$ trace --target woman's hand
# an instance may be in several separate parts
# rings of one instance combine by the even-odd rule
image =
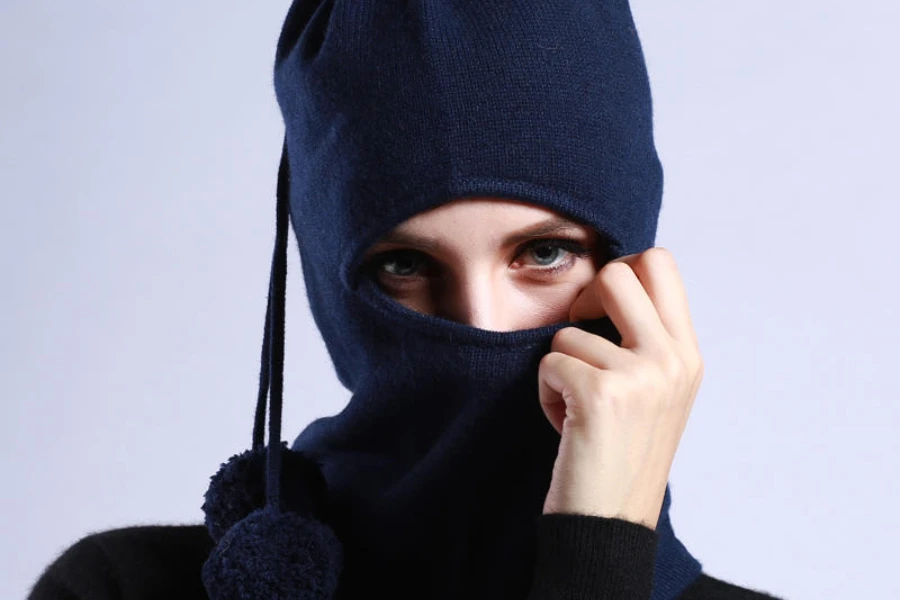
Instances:
[[[555,334],[550,352],[542,358],[538,373],[541,405],[549,421],[562,436],[543,513],[571,513],[620,518],[656,528],[673,459],[702,379],[703,365],[689,311],[685,291],[673,256],[665,248],[657,247],[608,262],[575,300],[570,311],[570,321],[608,316],[622,336],[621,347],[599,336],[574,327],[566,327]]]

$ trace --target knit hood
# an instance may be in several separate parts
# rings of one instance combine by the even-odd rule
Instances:
[[[653,247],[662,195],[662,171],[653,142],[650,88],[642,50],[626,0],[294,0],[277,45],[274,84],[286,131],[277,191],[279,216],[252,457],[241,472],[264,478],[266,519],[296,514],[305,519],[287,536],[287,527],[244,518],[253,502],[226,518],[210,517],[221,491],[210,489],[205,508],[217,546],[203,573],[212,598],[526,598],[535,559],[537,523],[549,485],[560,438],[540,410],[536,369],[555,332],[571,324],[620,343],[621,339],[609,318],[507,332],[489,331],[406,309],[387,295],[365,271],[362,258],[372,243],[409,217],[452,200],[473,196],[514,199],[545,207],[593,227],[605,242],[611,259]],[[288,217],[297,241],[309,304],[340,381],[353,395],[340,413],[312,421],[288,447],[261,443],[267,392],[271,391],[268,440],[280,440],[284,291]],[[700,573],[700,565],[676,538],[668,515],[671,495],[668,487],[659,520],[653,600],[675,599]],[[253,554],[254,575],[235,575],[245,554]],[[252,589],[253,576],[270,586]],[[302,389],[288,396],[303,402]],[[235,477],[219,473],[219,484]]]

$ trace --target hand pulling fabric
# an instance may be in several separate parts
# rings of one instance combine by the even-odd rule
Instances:
[[[203,505],[211,535],[218,544],[204,567],[203,580],[212,599],[328,598],[527,599],[536,552],[536,533],[560,438],[543,415],[538,402],[537,365],[558,329],[575,325],[620,344],[620,336],[608,318],[508,332],[489,331],[407,309],[386,295],[368,273],[362,256],[372,243],[410,216],[462,197],[510,198],[546,207],[594,227],[606,242],[612,259],[653,247],[662,196],[662,170],[653,141],[650,87],[644,57],[627,0],[294,0],[277,43],[273,82],[286,129],[277,194],[277,223],[252,450],[232,458],[212,480]],[[297,240],[309,304],[340,381],[353,394],[343,411],[311,422],[287,449],[280,441],[288,216]],[[701,565],[676,538],[670,519],[671,494],[668,486],[659,520],[652,600],[674,600],[701,574]],[[268,446],[262,439],[267,407],[269,414]]]

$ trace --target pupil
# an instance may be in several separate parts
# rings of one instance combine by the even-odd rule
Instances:
[[[543,246],[534,249],[534,254],[540,264],[544,265],[554,263],[560,249],[561,248],[553,246]]]

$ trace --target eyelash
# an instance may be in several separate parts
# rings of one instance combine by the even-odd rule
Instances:
[[[553,266],[536,266],[532,268],[544,274],[554,274],[568,269],[576,258],[582,258],[591,254],[593,250],[572,239],[552,238],[536,239],[525,243],[518,248],[516,252],[517,259],[524,253],[543,247],[560,248],[569,254],[569,258]],[[369,269],[376,275],[380,273],[395,279],[411,279],[423,276],[419,273],[408,275],[398,275],[382,271],[382,266],[385,262],[389,262],[392,258],[413,255],[418,257],[424,254],[414,250],[399,249],[385,251],[372,257],[368,263]],[[429,260],[425,254],[424,262]]]

